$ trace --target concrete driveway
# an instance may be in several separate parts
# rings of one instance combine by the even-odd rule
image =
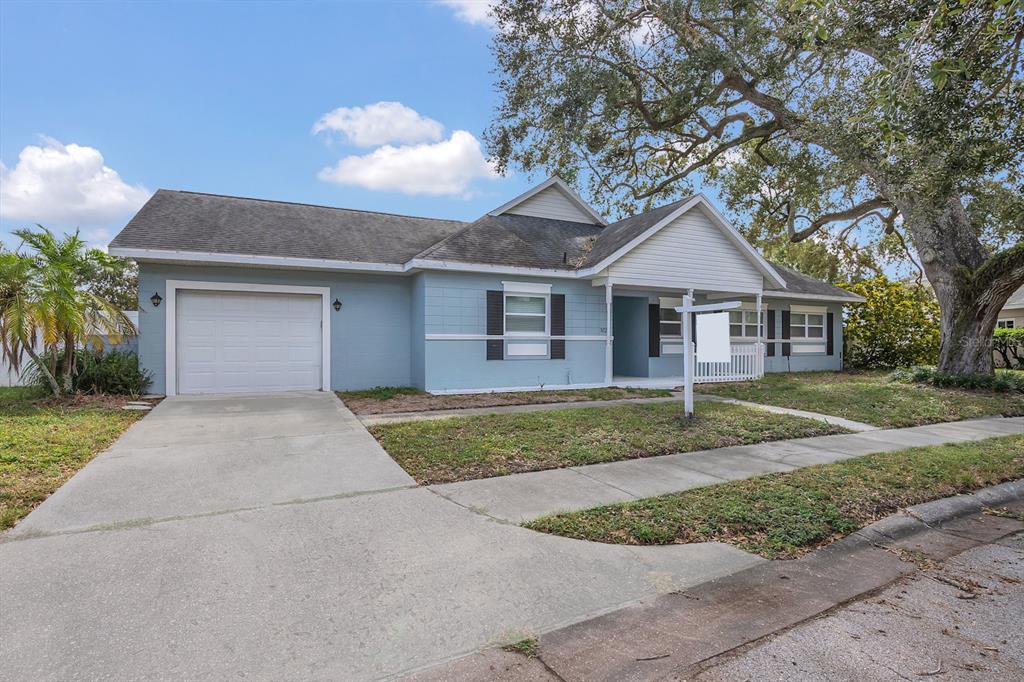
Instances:
[[[331,393],[298,393],[267,396],[173,398],[163,402],[0,541],[0,680],[253,679],[258,680],[373,679],[394,676],[487,646],[558,627],[659,593],[690,586],[760,561],[731,547],[715,544],[642,548],[601,545],[542,535],[477,514],[414,484]]]

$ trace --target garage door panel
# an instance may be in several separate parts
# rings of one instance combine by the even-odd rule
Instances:
[[[322,367],[322,299],[315,295],[275,294],[250,292],[186,291],[178,292],[176,355],[178,393],[252,392],[283,390],[313,390],[321,388]]]

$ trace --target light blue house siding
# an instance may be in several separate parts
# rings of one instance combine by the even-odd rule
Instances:
[[[155,291],[166,298],[166,279],[330,287],[331,300],[338,298],[343,304],[341,311],[330,310],[331,338],[331,388],[335,390],[368,388],[383,385],[408,385],[413,383],[413,311],[415,279],[407,276],[342,274],[329,272],[220,267],[189,266],[141,262],[139,277],[139,352],[141,365],[153,373],[154,381],[151,390],[157,393],[165,392],[165,306],[154,308],[149,299]]]
[[[477,390],[579,384],[600,384],[604,382],[606,317],[603,289],[593,287],[589,281],[533,278],[518,276],[428,271],[421,274],[425,296],[424,388],[429,391]],[[566,359],[507,357],[503,360],[486,360],[486,339],[458,337],[486,335],[486,291],[491,290],[503,291],[503,281],[551,284],[551,294],[564,294],[566,306]],[[574,337],[603,337],[589,340]]]

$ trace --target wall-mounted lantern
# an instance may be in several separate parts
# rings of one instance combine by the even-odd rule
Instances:
[[[159,293],[154,293],[150,298],[151,303],[154,307],[158,307],[163,300]]]
[[[342,305],[341,301],[337,298],[336,298],[333,303],[333,309],[336,311],[340,311]]]

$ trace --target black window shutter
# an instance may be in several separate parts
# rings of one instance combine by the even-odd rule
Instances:
[[[550,327],[552,336],[565,336],[566,329],[565,302],[565,294],[552,294],[550,298],[551,306],[551,320]],[[566,344],[564,339],[552,339],[550,342],[550,359],[565,359]]]
[[[649,357],[660,357],[660,304],[649,304]]]
[[[834,312],[828,312],[826,316],[826,339],[827,353],[829,356],[834,355]]]
[[[691,313],[691,318],[690,323],[691,339],[693,342],[693,347],[696,351],[697,344],[696,343],[696,329],[697,313]]]
[[[766,345],[766,355],[770,357],[775,356],[776,352],[776,345],[774,341],[776,337],[775,326],[775,309],[768,309],[766,313],[766,332],[768,341]]]
[[[486,308],[486,335],[491,336],[502,336],[504,332],[503,292],[488,290]],[[486,360],[504,360],[504,341],[501,337],[497,339],[487,339],[486,344]]]
[[[783,341],[791,339],[791,331],[790,327],[791,321],[791,315],[789,310],[782,310],[782,337]],[[782,356],[790,356],[791,352],[791,343],[782,343]]]

